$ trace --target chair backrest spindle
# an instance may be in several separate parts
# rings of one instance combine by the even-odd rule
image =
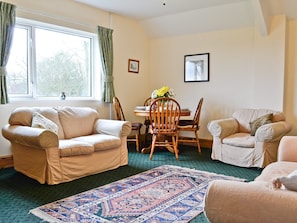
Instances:
[[[177,126],[180,116],[180,106],[177,101],[171,98],[159,98],[155,100],[151,103],[150,110],[150,119],[152,124],[153,122],[152,129],[154,131],[164,132],[164,134],[169,131],[175,131],[177,130]]]
[[[201,110],[203,102],[203,98],[202,97],[199,101],[197,108],[195,112],[195,114],[193,120],[193,127],[196,126],[198,126],[200,121],[200,118]]]
[[[113,104],[116,115],[116,119],[119,120],[125,121],[126,120],[124,114],[124,113],[119,100],[117,97],[114,97],[113,100]]]

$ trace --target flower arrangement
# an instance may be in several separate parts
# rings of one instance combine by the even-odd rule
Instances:
[[[175,94],[173,89],[172,89],[167,86],[164,86],[158,89],[155,89],[152,93],[151,97],[152,99],[164,97],[169,97],[174,98]]]

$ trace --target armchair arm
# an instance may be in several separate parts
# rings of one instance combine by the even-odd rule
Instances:
[[[281,140],[279,145],[278,152],[278,161],[288,161],[297,162],[297,136],[284,136]]]
[[[297,216],[297,199],[296,192],[283,190],[276,190],[267,182],[257,182],[257,181],[248,183],[242,182],[220,180],[216,180],[210,183],[205,199],[205,213],[210,222],[215,223],[225,223],[236,222],[247,223],[262,222],[277,223],[281,222],[292,223],[296,222]]]
[[[228,136],[237,132],[238,132],[239,126],[238,122],[233,118],[230,118],[226,119],[214,120],[208,123],[208,127],[207,125],[209,131],[213,136],[221,138],[224,138]]]
[[[38,149],[43,149],[53,147],[58,147],[59,143],[58,136],[54,133],[51,131],[45,129],[29,127],[29,126],[12,125],[6,124],[2,129],[2,135],[7,139],[13,143],[15,143]]]
[[[263,142],[268,142],[279,141],[284,135],[288,133],[291,129],[292,128],[290,124],[284,121],[278,121],[280,122],[276,122],[263,125],[256,130],[255,137],[256,141]]]
[[[132,128],[131,126],[131,122],[127,121],[112,120],[106,119],[98,119],[95,124],[95,131],[98,133],[116,136],[118,137],[127,136],[130,134]]]

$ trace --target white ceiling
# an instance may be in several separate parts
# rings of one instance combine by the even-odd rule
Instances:
[[[76,1],[96,7],[112,13],[118,14],[140,20],[149,19],[156,17],[172,14],[195,10],[196,9],[207,8],[215,6],[245,1],[247,0],[76,0]],[[162,4],[165,3],[165,5]]]
[[[275,15],[285,14],[290,19],[297,19],[297,0],[73,0],[78,2],[102,9],[106,11],[135,19],[140,21],[146,30],[149,36],[154,37],[159,37],[169,35],[177,35],[201,32],[207,32],[217,30],[228,29],[251,26],[257,23],[264,24],[268,27],[262,27],[261,34],[265,33],[269,29],[268,18]]]

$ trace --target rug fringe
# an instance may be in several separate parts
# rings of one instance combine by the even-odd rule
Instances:
[[[63,221],[59,221],[59,220],[48,215],[41,211],[37,208],[30,210],[29,213],[35,215],[35,216],[41,218],[39,219],[43,219],[42,222],[57,223],[63,223]]]

